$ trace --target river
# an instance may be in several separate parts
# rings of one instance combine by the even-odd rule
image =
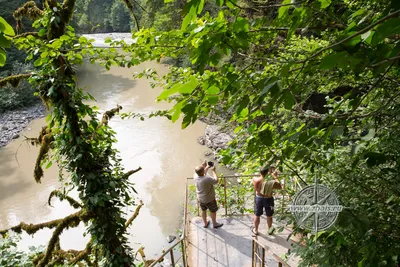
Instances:
[[[170,246],[165,238],[169,235],[180,236],[177,231],[180,227],[183,212],[185,178],[192,175],[194,166],[201,162],[206,148],[198,144],[196,139],[204,133],[205,125],[199,122],[182,131],[179,121],[174,124],[164,118],[153,118],[142,121],[138,119],[122,119],[116,116],[109,124],[116,132],[118,140],[116,146],[127,170],[134,169],[140,166],[144,169],[130,177],[138,193],[137,198],[142,199],[145,204],[129,230],[129,240],[134,248],[144,245],[147,258],[153,258],[160,254],[162,249]],[[33,169],[38,149],[24,142],[23,136],[36,137],[42,126],[46,125],[45,118],[35,120],[21,133],[21,137],[13,141],[5,147],[0,149],[0,230],[22,222],[36,223],[64,217],[74,211],[65,203],[54,199],[52,208],[46,204],[49,193],[60,186],[57,176],[57,168],[53,166],[46,170],[41,184],[36,184],[33,177]],[[151,89],[148,79],[132,79],[132,73],[149,68],[155,68],[161,73],[167,73],[167,66],[151,62],[129,69],[113,67],[108,72],[97,66],[86,64],[78,70],[78,83],[97,99],[97,103],[90,103],[99,107],[100,112],[113,108],[118,104],[122,106],[124,112],[139,112],[147,114],[153,111],[169,107],[169,103],[157,103],[155,100],[161,90],[160,88]],[[61,246],[65,249],[83,249],[89,237],[83,237],[84,225],[64,232],[61,237]],[[42,230],[31,237],[24,233],[19,245],[23,250],[32,245],[46,244],[50,237],[52,231]],[[131,214],[133,209],[126,211]]]

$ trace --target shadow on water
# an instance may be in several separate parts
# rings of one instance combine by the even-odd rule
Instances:
[[[116,72],[111,73],[106,71],[103,67],[97,65],[85,64],[80,69],[78,75],[78,81],[79,85],[84,87],[85,91],[92,95],[98,103],[104,104],[111,100],[118,102],[119,99],[126,100],[120,97],[124,92],[131,91],[135,86],[137,82],[132,78],[126,76],[128,75],[120,75]]]

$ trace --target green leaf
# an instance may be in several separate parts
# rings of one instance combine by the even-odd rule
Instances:
[[[321,4],[321,8],[324,9],[328,7],[331,3],[331,0],[319,0],[320,4]]]
[[[216,0],[216,4],[219,6],[223,6],[224,0]]]
[[[210,95],[206,97],[208,98],[207,99],[210,105],[214,105],[218,103],[219,100],[218,96]]]
[[[172,122],[174,122],[178,120],[180,116],[182,109],[182,107],[185,102],[186,101],[181,101],[175,105],[171,110],[171,112],[173,112],[171,119]]]
[[[241,111],[239,116],[245,118],[243,117],[247,117],[249,113],[249,109],[247,107],[245,108]]]
[[[273,77],[268,77],[270,78],[260,80],[257,85],[258,88],[262,89],[261,95],[263,95],[269,92],[270,89],[275,86],[277,81],[278,81],[278,77],[272,76]]]
[[[343,51],[343,52],[336,53],[338,52],[334,52],[328,55],[323,58],[320,64],[320,68],[323,70],[324,70],[330,69],[336,66],[339,60],[346,56],[346,52]]]
[[[36,59],[34,62],[34,66],[37,67],[42,65],[42,59],[40,58]]]
[[[192,93],[194,89],[198,86],[198,82],[196,78],[193,76],[191,76],[189,82],[182,85],[183,86],[178,89],[179,93],[184,94],[188,94]]]
[[[207,89],[207,94],[214,95],[218,94],[220,93],[220,89],[219,88],[215,86],[212,86]]]
[[[197,12],[200,0],[193,0],[186,4],[185,9],[186,11],[188,8],[188,12],[187,12],[185,17],[184,18],[181,26],[181,30],[185,30],[190,23],[197,17]]]
[[[285,0],[282,2],[282,6],[279,8],[278,13],[278,18],[281,18],[286,14],[290,7],[291,6],[287,5],[291,3],[291,0]]]
[[[362,34],[361,36],[361,40],[369,44],[370,44],[374,35],[374,32],[372,31],[367,31],[367,32]]]
[[[204,4],[205,0],[197,0],[198,4],[197,9],[197,14],[200,14],[202,11],[204,7]]]
[[[362,36],[358,35],[343,43],[342,45],[350,47],[354,47],[355,46],[359,43],[361,42],[361,37]],[[341,37],[340,39],[345,39],[350,36],[354,35],[357,32],[353,31],[351,32],[349,32]]]
[[[0,66],[4,66],[6,61],[6,57],[5,50],[4,52],[1,48],[0,50]]]
[[[0,15],[0,31],[9,36],[15,36],[15,33],[13,29],[10,24],[8,24]]]
[[[46,29],[40,29],[38,33],[38,36],[41,37],[45,35],[46,33]]]
[[[49,161],[46,166],[45,169],[49,169],[52,165],[52,161]]]
[[[400,18],[391,18],[380,25],[376,28],[374,36],[373,36],[371,44],[374,46],[383,41],[384,41],[384,39],[396,34],[400,33]]]
[[[249,25],[247,20],[243,18],[240,17],[239,16],[233,24],[233,28],[235,32],[248,32],[249,30]]]
[[[5,37],[1,32],[0,35],[0,47],[9,48],[11,47],[11,41]]]
[[[292,93],[287,89],[283,91],[283,97],[284,105],[285,109],[291,110],[295,103],[295,99]]]
[[[164,0],[164,3],[169,3],[175,1],[173,0]]]
[[[190,93],[196,88],[198,84],[197,80],[194,76],[190,76],[190,81],[184,84],[177,84],[173,85],[170,89],[166,90],[165,90],[158,96],[158,100],[164,100],[166,99],[173,94],[178,93],[178,92],[183,94],[184,93]]]
[[[273,143],[272,131],[271,131],[269,127],[259,132],[258,135],[262,144],[266,145],[267,146],[271,146]]]

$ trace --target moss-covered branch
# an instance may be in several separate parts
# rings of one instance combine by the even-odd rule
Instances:
[[[122,110],[122,106],[118,105],[117,106],[117,107],[105,112],[102,118],[102,124],[104,125],[108,125],[109,120],[113,118],[117,113],[119,113],[120,110]]]
[[[128,177],[135,173],[141,170],[143,168],[139,167],[137,169],[129,171],[124,174],[122,178],[125,179],[130,178]]]
[[[0,79],[0,87],[3,87],[9,84],[14,87],[17,87],[20,81],[27,78],[31,77],[32,74],[17,74],[19,75],[15,75],[9,76],[5,78]]]
[[[87,244],[84,250],[80,251],[74,251],[74,258],[71,258],[69,262],[70,265],[77,264],[79,261],[87,259],[89,254],[92,252],[92,238]],[[136,208],[135,212],[133,214],[125,223],[125,228],[128,228],[130,225],[136,218],[139,214],[141,207],[144,205],[142,201],[140,200],[139,204]],[[64,253],[70,253],[69,255],[71,255],[71,250],[67,252]],[[95,252],[96,254],[98,253],[96,252]]]
[[[39,183],[41,182],[41,178],[43,177],[43,170],[41,166],[42,161],[46,156],[51,147],[51,143],[55,140],[51,132],[47,127],[43,127],[39,135],[39,136],[38,140],[41,146],[39,152],[35,165],[34,172],[34,177],[36,182]]]
[[[49,242],[45,253],[41,260],[39,262],[37,266],[39,267],[43,267],[47,265],[51,259],[52,258],[52,254],[55,248],[60,235],[64,230],[69,228],[78,226],[81,221],[87,221],[94,216],[90,214],[84,210],[82,210],[78,212],[70,215],[62,219],[56,227]]]
[[[40,8],[39,9],[34,1],[28,1],[15,11],[13,15],[16,21],[17,26],[16,27],[18,33],[22,27],[22,17],[26,17],[32,20],[36,20],[42,16],[43,12]]]
[[[126,221],[125,226],[127,228],[129,227],[131,223],[135,220],[139,213],[142,206],[144,205],[142,201],[140,199],[140,202],[138,206],[137,206],[135,211],[133,215]]]
[[[69,227],[74,227],[78,225],[80,221],[88,222],[87,221],[94,215],[89,215],[89,214],[81,210],[66,217],[62,219],[58,219],[42,223],[36,224],[29,224],[22,222],[19,224],[10,228],[4,230],[0,230],[0,235],[4,237],[7,233],[9,231],[13,231],[17,233],[21,233],[23,231],[31,235],[42,229],[46,228],[51,229],[56,227],[64,221],[65,219],[69,218],[73,218],[76,220],[80,220],[78,221],[74,221],[78,223],[76,224],[69,224]]]
[[[11,37],[14,39],[23,38],[30,36],[33,36],[37,38],[39,38],[40,37],[38,32],[24,32],[26,33],[19,34],[15,36]]]
[[[48,203],[51,207],[51,201],[53,197],[57,197],[61,200],[65,200],[68,201],[71,206],[76,209],[84,207],[82,206],[83,205],[71,197],[62,193],[61,191],[57,190],[53,190],[50,194],[48,199]]]

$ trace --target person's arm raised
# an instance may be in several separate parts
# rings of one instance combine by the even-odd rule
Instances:
[[[216,183],[218,183],[219,179],[217,173],[216,174],[216,169],[215,165],[211,168],[213,175],[213,176],[216,180]]]

